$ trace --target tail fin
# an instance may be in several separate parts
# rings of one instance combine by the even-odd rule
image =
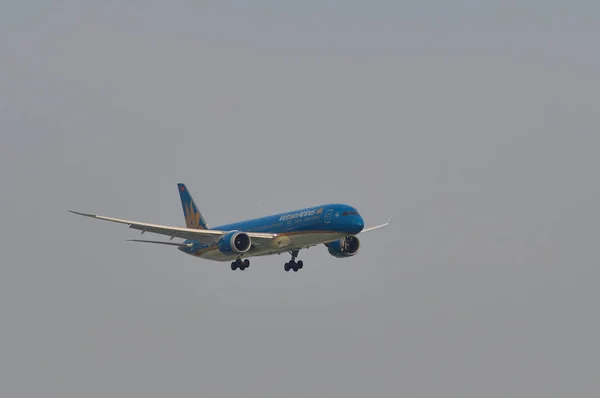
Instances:
[[[177,183],[180,196],[187,228],[198,229],[209,229],[203,217],[199,211],[185,184],[181,183]]]

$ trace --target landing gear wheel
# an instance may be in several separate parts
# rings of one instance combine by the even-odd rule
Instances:
[[[231,269],[235,271],[237,269],[244,270],[250,266],[250,262],[248,259],[242,260],[238,258],[239,259],[237,259],[231,263]]]
[[[299,250],[294,250],[290,252],[290,253],[292,257],[290,261],[284,265],[284,269],[286,272],[293,269],[294,273],[303,268],[303,263],[301,260],[297,262],[296,263],[296,259],[299,253]]]

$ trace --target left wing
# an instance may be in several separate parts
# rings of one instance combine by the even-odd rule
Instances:
[[[126,224],[132,229],[141,230],[142,234],[146,232],[154,233],[169,236],[170,239],[177,238],[192,240],[207,244],[212,244],[218,241],[223,235],[229,231],[184,228],[153,224],[132,221],[108,217],[68,210],[70,212],[78,215],[117,223]],[[271,241],[277,236],[274,234],[249,232],[245,232],[251,239],[263,244]]]
[[[126,241],[135,242],[148,243],[155,244],[159,244],[172,246],[179,247],[186,247],[190,248],[193,247],[193,243],[176,243],[160,241],[146,240],[134,239],[131,239]]]

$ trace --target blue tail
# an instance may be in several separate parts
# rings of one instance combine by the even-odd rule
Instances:
[[[181,183],[178,183],[178,190],[180,194],[183,210],[187,228],[198,229],[208,229],[207,225],[204,218],[199,211],[185,184]]]

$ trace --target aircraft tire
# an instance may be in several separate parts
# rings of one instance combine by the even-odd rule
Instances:
[[[285,263],[284,266],[284,270],[287,272],[291,271],[290,270],[290,263]]]
[[[297,267],[298,269],[302,269],[303,267],[303,261],[301,260],[297,262]]]
[[[244,267],[247,268],[250,266],[250,261],[247,259],[246,258],[243,262]]]
[[[236,262],[232,262],[231,265],[231,270],[234,271],[237,269],[237,265]]]
[[[298,264],[297,262],[293,260],[293,261],[290,262],[290,267],[294,272],[298,272],[299,269]]]

